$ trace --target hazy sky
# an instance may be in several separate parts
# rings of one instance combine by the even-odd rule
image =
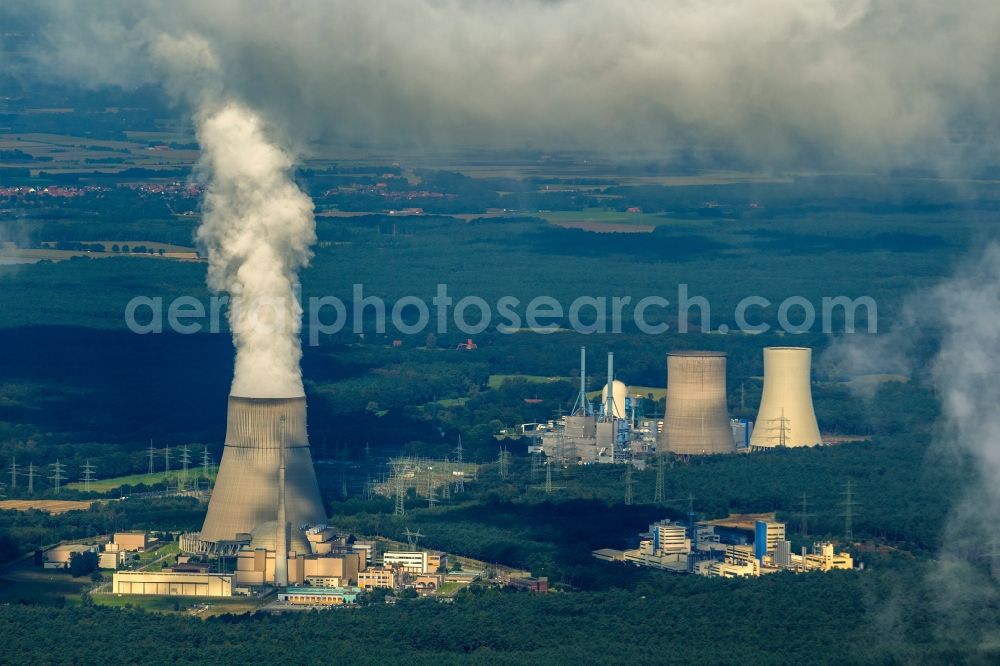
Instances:
[[[229,0],[15,2],[14,9],[36,17],[50,45],[36,54],[47,71],[92,84],[158,81],[162,72],[150,64],[150,44],[160,35],[201,34],[217,54],[226,87],[297,140],[322,136],[345,142],[399,142],[437,148],[467,145],[576,147],[623,151],[714,145],[761,164],[807,161],[879,166],[900,161],[958,159],[945,145],[969,136],[990,155],[1000,84],[1000,3],[993,0],[938,1],[916,0],[549,0],[424,0],[252,2]]]

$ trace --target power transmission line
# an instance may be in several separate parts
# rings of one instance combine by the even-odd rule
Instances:
[[[165,474],[169,473],[170,469],[170,449],[167,445],[164,450]]]
[[[10,485],[11,490],[15,490],[16,486],[18,470],[18,466],[16,462],[16,456],[12,456],[12,461],[10,469],[11,482]]]
[[[545,492],[549,495],[552,491],[552,472],[551,467],[552,465],[550,460],[546,460],[546,471]]]
[[[151,438],[150,445],[148,451],[148,474],[153,475],[155,470],[154,467],[154,462],[155,450],[153,446],[153,442]]]
[[[30,462],[28,472],[28,493],[33,495],[34,489],[34,481],[35,469],[33,463],[34,462]]]

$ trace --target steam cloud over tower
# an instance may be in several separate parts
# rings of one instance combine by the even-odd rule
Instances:
[[[233,541],[252,532],[256,526],[277,520],[282,436],[285,440],[285,499],[287,522],[292,525],[325,523],[326,519],[311,458],[306,428],[306,403],[304,397],[273,399],[230,396],[225,447],[200,539],[207,542]]]
[[[751,447],[759,448],[815,446],[822,443],[812,402],[810,376],[811,360],[811,349],[799,347],[769,347],[764,349],[764,378],[763,393],[755,427],[750,440]]]
[[[668,353],[668,377],[665,421],[661,434],[660,449],[676,454],[693,455],[732,453],[736,449],[729,420],[726,399],[726,355],[722,352],[700,351],[683,351]]]

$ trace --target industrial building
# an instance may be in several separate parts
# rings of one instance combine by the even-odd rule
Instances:
[[[395,570],[391,567],[379,567],[377,568],[369,568],[358,573],[357,586],[363,590],[368,590],[378,588],[395,589],[398,579]]]
[[[233,595],[233,575],[197,571],[191,572],[166,569],[162,571],[117,571],[113,574],[112,593],[127,595],[153,595],[207,597],[228,597]]]
[[[592,404],[588,395],[586,380],[586,349],[581,346],[579,391],[572,413],[537,435],[537,444],[531,448],[531,452],[544,453],[546,457],[562,464],[623,463],[630,462],[636,454],[651,454],[655,448],[659,424],[643,418],[637,397],[629,395],[629,386],[615,378],[613,353],[608,354],[607,381],[601,389],[599,406]]]
[[[97,554],[99,553],[99,546],[93,545],[73,543],[74,544],[60,544],[46,551],[42,555],[42,567],[48,569],[69,569],[74,555],[78,555],[90,552]]]
[[[336,587],[332,588],[320,587],[310,587],[290,586],[285,591],[278,594],[278,601],[294,605],[325,606],[336,606],[356,603],[357,595],[362,591],[356,587]]]
[[[754,556],[759,560],[763,560],[766,555],[773,555],[778,544],[785,542],[785,524],[776,521],[762,520],[758,520],[755,524],[754,549]]]
[[[423,551],[388,551],[383,554],[383,565],[390,566],[411,574],[423,574],[432,571],[436,571],[436,566],[433,570],[429,568],[428,553]]]
[[[724,352],[701,351],[680,351],[667,354],[667,393],[664,426],[660,436],[660,450],[679,455],[702,455],[732,453],[736,450],[726,402],[726,356]]]
[[[105,550],[129,552],[143,551],[147,549],[150,543],[149,535],[145,532],[141,531],[130,531],[126,532],[115,532],[110,543]]]
[[[239,550],[236,557],[236,584],[241,587],[252,588],[277,585],[284,586],[278,581],[279,567],[284,565],[287,584],[300,585],[308,582],[315,586],[335,586],[356,585],[359,573],[367,567],[367,550],[364,546],[356,550],[346,536],[337,535],[333,529],[324,524],[303,530],[295,528],[289,530],[285,557],[279,557],[275,523],[268,522],[260,525],[251,536],[250,541]]]
[[[822,441],[814,411],[811,390],[811,349],[802,347],[768,347],[763,350],[764,366],[764,381],[761,402],[756,422],[750,441],[751,447],[756,450],[780,447],[797,447],[821,445]]]
[[[509,581],[509,585],[517,589],[537,593],[543,593],[548,592],[549,588],[548,577],[512,577]]]
[[[694,573],[705,576],[732,577],[756,576],[781,570],[798,572],[853,568],[853,560],[849,554],[835,552],[833,544],[826,542],[815,542],[811,553],[792,554],[784,524],[773,520],[756,520],[747,536],[752,536],[752,543],[726,542],[716,530],[717,523],[743,524],[746,516],[740,516],[735,520],[691,523],[685,524],[665,520],[651,524],[647,532],[640,535],[638,549],[617,550],[605,548],[592,551],[594,557],[604,561],[629,563],[681,573]],[[733,537],[727,534],[726,541]]]

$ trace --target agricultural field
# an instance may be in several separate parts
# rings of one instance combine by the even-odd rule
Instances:
[[[175,470],[168,472],[155,472],[151,474],[136,474],[96,480],[90,483],[90,489],[94,492],[104,492],[121,488],[124,492],[140,485],[150,487],[162,485],[166,482],[169,485],[176,485],[181,476],[179,470]],[[205,473],[201,467],[192,466],[188,474],[189,483],[205,477]],[[65,484],[66,489],[80,491],[84,490],[84,484],[81,480]],[[213,482],[217,471],[214,467],[208,474],[209,480]]]
[[[71,511],[85,510],[90,508],[94,501],[65,500],[49,499],[9,499],[0,501],[0,510],[32,511],[37,510],[53,515],[57,515]]]

